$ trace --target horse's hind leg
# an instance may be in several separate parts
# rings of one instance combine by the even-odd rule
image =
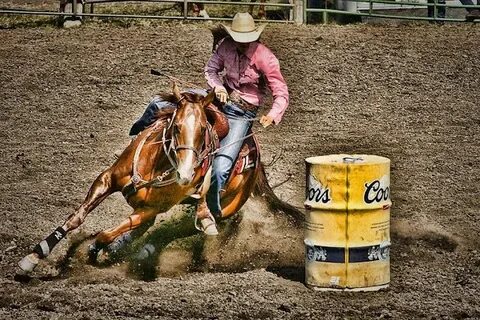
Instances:
[[[23,258],[18,265],[25,272],[31,272],[35,268],[39,261],[39,259],[43,259],[48,256],[55,246],[65,237],[67,233],[79,227],[83,222],[86,216],[108,196],[115,191],[112,185],[112,177],[111,170],[108,169],[98,176],[92,185],[85,199],[78,209],[76,210],[74,214],[70,215],[62,226],[57,228],[46,238],[34,247],[33,252]]]
[[[93,263],[96,261],[98,253],[104,248],[114,241],[118,237],[128,231],[133,230],[145,223],[151,223],[158,211],[151,209],[138,209],[128,218],[123,221],[116,227],[108,229],[103,231],[98,234],[95,241],[89,248],[89,262]]]

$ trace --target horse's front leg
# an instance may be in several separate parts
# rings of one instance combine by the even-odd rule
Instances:
[[[99,252],[110,244],[118,237],[129,231],[136,229],[142,225],[145,226],[145,224],[149,227],[153,222],[155,217],[158,213],[158,211],[154,209],[137,209],[131,216],[124,220],[116,227],[105,230],[99,233],[96,238],[94,243],[89,246],[89,263],[95,263]],[[149,228],[142,228],[142,231],[144,232]]]
[[[75,213],[69,216],[63,225],[57,228],[46,238],[34,247],[33,252],[23,258],[18,264],[21,270],[28,273],[34,270],[40,259],[46,258],[57,244],[67,235],[67,233],[79,227],[84,221],[89,212],[90,212],[96,207],[110,194],[115,191],[112,185],[112,174],[110,168],[98,176],[92,185],[84,201],[75,212]]]

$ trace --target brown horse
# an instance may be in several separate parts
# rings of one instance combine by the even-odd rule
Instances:
[[[100,250],[108,246],[111,242],[124,233],[134,229],[146,231],[153,222],[157,214],[166,212],[173,206],[190,197],[198,199],[198,205],[205,206],[205,195],[209,185],[209,171],[215,152],[216,145],[215,141],[216,133],[207,119],[223,114],[208,107],[214,98],[213,92],[206,97],[190,93],[181,93],[174,83],[173,94],[163,96],[164,98],[177,104],[176,108],[162,112],[155,123],[140,133],[130,144],[111,167],[100,174],[93,183],[85,199],[78,209],[66,220],[64,224],[37,245],[30,254],[24,257],[19,263],[20,268],[27,273],[33,271],[40,259],[45,258],[60,240],[83,223],[87,215],[113,192],[122,191],[129,205],[133,208],[133,213],[116,227],[99,232],[89,250],[90,261],[94,262]],[[223,217],[227,217],[238,211],[248,198],[255,185],[260,161],[257,142],[253,139],[244,140],[244,145],[237,162],[228,181],[221,200]],[[206,233],[216,234],[215,219],[210,215],[197,217]]]

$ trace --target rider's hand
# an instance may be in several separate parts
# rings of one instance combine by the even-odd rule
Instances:
[[[226,90],[223,86],[218,86],[214,88],[214,91],[217,99],[222,103],[226,103],[228,99],[228,94]]]
[[[260,122],[264,128],[265,128],[271,125],[273,122],[274,121],[273,118],[267,115],[263,115],[260,120]]]

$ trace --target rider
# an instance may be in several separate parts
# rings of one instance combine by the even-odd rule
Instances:
[[[289,95],[286,83],[281,73],[278,59],[259,39],[265,25],[257,26],[249,13],[238,13],[234,16],[231,28],[222,24],[229,36],[220,41],[206,65],[205,70],[205,77],[210,88],[214,90],[216,97],[223,104],[223,110],[229,121],[229,134],[221,141],[220,150],[213,162],[211,186],[207,194],[208,209],[204,206],[198,210],[210,210],[215,217],[221,217],[220,193],[225,184],[242,145],[242,140],[247,134],[256,116],[258,109],[264,102],[266,85],[271,89],[273,100],[273,106],[267,114],[261,116],[260,123],[265,127],[280,122],[289,102]],[[198,212],[199,215],[205,215],[205,212]]]

